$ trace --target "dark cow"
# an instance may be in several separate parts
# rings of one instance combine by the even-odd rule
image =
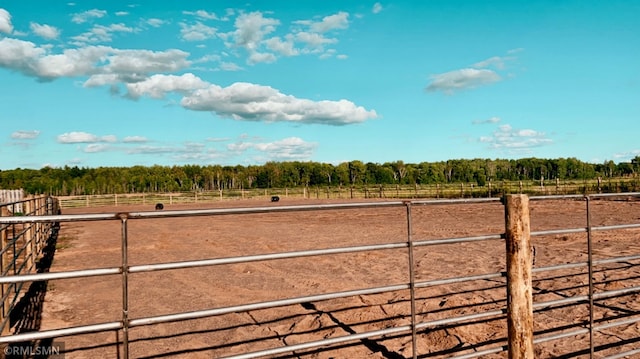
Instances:
[[[278,202],[280,200],[279,196],[272,196],[271,198],[271,202]]]
[[[164,205],[161,203],[157,203],[155,206],[155,210],[162,210],[164,209]]]

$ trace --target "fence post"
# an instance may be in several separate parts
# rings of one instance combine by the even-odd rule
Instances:
[[[6,267],[10,263],[11,259],[8,246],[8,226],[5,228],[0,228],[0,249],[2,253],[0,257],[0,275],[4,275]],[[0,311],[0,323],[3,323],[10,313],[10,298],[11,284],[2,284],[1,287],[0,298],[4,298],[0,304],[2,307]],[[8,335],[10,332],[10,325],[8,320],[0,330],[0,335]],[[7,206],[2,206],[0,209],[0,217],[5,217],[9,216],[9,212]]]
[[[34,229],[35,223],[26,223],[25,226],[26,227],[23,232],[24,246],[25,244],[24,253],[24,268],[27,274],[31,272],[31,270],[35,268],[36,254],[34,251],[34,237],[35,233]],[[35,199],[30,196],[29,195],[23,205],[24,207],[24,216],[33,216],[34,207],[34,203]]]
[[[507,316],[508,338],[508,359],[534,359],[533,342],[533,314],[532,291],[532,248],[530,238],[530,225],[529,202],[528,195],[505,195],[506,251],[507,273]]]

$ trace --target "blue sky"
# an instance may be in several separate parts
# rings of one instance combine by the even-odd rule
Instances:
[[[412,163],[464,158],[576,157],[587,162],[626,161],[640,153],[640,1],[619,0],[597,1],[314,1],[48,1],[0,1],[0,169],[76,166],[80,167],[197,164],[247,165],[275,161],[312,161],[332,163],[354,160],[382,163],[399,160]]]

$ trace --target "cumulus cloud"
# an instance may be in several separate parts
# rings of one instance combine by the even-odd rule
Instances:
[[[108,26],[96,25],[89,31],[76,36],[72,37],[75,45],[83,46],[88,43],[111,42],[113,39],[113,34],[118,32],[123,33],[132,33],[136,31],[135,29],[127,26],[121,23],[116,24],[112,24]]]
[[[211,20],[218,20],[218,16],[214,13],[210,13],[204,10],[198,10],[194,12],[190,11],[183,11],[183,14],[188,15],[192,15],[198,17],[202,19]]]
[[[0,32],[9,34],[13,32],[13,26],[11,20],[11,14],[6,10],[2,8],[0,8]]]
[[[309,27],[314,32],[323,33],[334,30],[339,29],[344,29],[348,28],[349,22],[348,18],[349,14],[345,12],[339,12],[336,14],[324,17],[321,21],[311,23]]]
[[[280,21],[276,19],[264,17],[261,12],[252,12],[247,14],[242,14],[236,18],[235,24],[236,30],[231,33],[235,45],[244,48],[251,53],[256,52],[265,36],[275,31],[276,26],[280,24]]]
[[[15,132],[14,131],[11,135],[12,140],[13,139],[26,140],[30,139],[34,139],[38,137],[40,133],[40,131],[34,130],[30,131],[20,130]]]
[[[480,142],[489,144],[490,148],[498,150],[506,150],[512,152],[527,152],[533,148],[548,145],[553,143],[553,140],[547,137],[547,135],[543,132],[531,129],[514,129],[510,124],[505,124],[500,126],[489,136],[484,136],[480,138]]]
[[[81,24],[89,21],[93,19],[100,18],[104,17],[107,13],[107,11],[103,10],[96,9],[92,9],[81,13],[78,13],[72,14],[72,18],[71,21],[77,24]]]
[[[148,19],[144,22],[149,25],[156,28],[161,26],[166,23],[164,20],[155,18],[150,18],[152,19]]]
[[[85,143],[96,143],[103,142],[112,143],[118,141],[115,135],[99,136],[84,132],[69,132],[57,136],[57,141],[64,144]]]
[[[181,28],[181,35],[184,40],[189,41],[201,41],[206,40],[212,38],[216,35],[217,29],[213,27],[210,27],[199,22],[195,22],[197,24],[189,25],[182,23],[180,24]]]
[[[157,72],[174,72],[187,67],[191,64],[187,59],[189,54],[180,50],[155,51],[145,50],[121,50],[103,46],[91,46],[75,49],[67,49],[59,54],[49,54],[47,49],[38,46],[31,42],[8,38],[2,38],[0,42],[0,66],[21,72],[27,75],[36,77],[42,80],[52,80],[60,77],[97,76],[102,80],[109,76],[125,82],[139,81],[145,78],[146,74]],[[96,83],[95,79],[90,78],[88,83]]]
[[[501,80],[501,77],[495,72],[491,70],[483,69],[465,68],[431,76],[431,83],[427,86],[426,90],[430,92],[441,91],[448,94],[452,94],[457,91],[461,90],[474,88],[480,86],[496,82]]]
[[[290,34],[283,39],[279,37],[273,37],[265,41],[267,48],[281,55],[286,56],[295,56],[299,54],[299,50],[295,48],[294,36]]]
[[[158,99],[163,98],[170,92],[177,92],[187,94],[194,90],[206,88],[211,84],[202,80],[189,72],[180,76],[156,74],[143,81],[126,84],[129,97],[136,99],[142,96],[147,96]]]
[[[32,32],[41,37],[50,40],[57,39],[60,34],[60,30],[55,27],[49,25],[30,22],[30,28]]]
[[[374,4],[372,9],[372,13],[377,14],[381,12],[383,8],[381,4],[378,2]]]
[[[305,99],[299,99],[292,96],[283,94],[271,87],[239,82],[223,88],[214,84],[205,89],[196,90],[191,94],[184,97],[181,102],[182,106],[188,109],[199,111],[211,111],[221,116],[241,120],[275,122],[282,121],[300,123],[314,123],[336,125],[343,125],[361,122],[378,117],[376,112],[356,105],[347,100],[333,101],[313,101]]]

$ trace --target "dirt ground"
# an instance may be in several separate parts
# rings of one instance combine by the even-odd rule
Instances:
[[[327,293],[409,283],[408,248],[386,250],[129,274],[129,319]],[[403,242],[407,236],[406,208],[400,207],[371,208],[158,219],[132,219],[128,221],[129,265],[134,265],[374,244]],[[131,358],[205,358],[220,357],[411,324],[409,290],[396,291],[213,316],[201,319],[134,327],[129,332]],[[121,320],[122,298],[120,275],[49,281],[39,322],[41,330]],[[499,277],[442,285],[430,282],[416,289],[417,323],[499,310],[506,305],[505,278]],[[419,282],[505,271],[505,245],[502,239],[415,247],[415,277]],[[412,237],[414,241],[504,233],[504,207],[497,202],[483,204],[421,205],[412,206]],[[121,225],[116,221],[62,223],[50,272],[95,268],[120,266]],[[416,335],[419,358],[441,358],[476,352],[505,345],[507,336],[505,315],[494,316],[421,328]],[[412,354],[411,332],[274,356],[281,358],[410,358]],[[589,293],[587,267],[534,272],[534,303],[561,299]],[[535,268],[587,261],[586,233],[534,236]],[[531,231],[586,227],[586,208],[584,200],[531,201]],[[535,332],[537,338],[586,327],[589,320],[588,303],[583,302],[535,309]],[[122,332],[111,331],[55,339],[64,343],[67,358],[117,358]],[[593,232],[594,260],[640,254],[639,229]],[[594,274],[596,292],[640,286],[640,259],[596,266]],[[640,223],[640,202],[624,200],[592,200],[592,226]],[[596,357],[627,351],[640,346],[640,323],[630,323],[594,333]],[[595,301],[595,324],[632,317],[640,312],[640,294],[632,293]],[[589,333],[536,344],[536,358],[589,358]],[[190,205],[165,205],[165,210],[232,207],[277,206],[339,202],[324,200],[282,200],[276,204],[261,199]],[[153,205],[64,210],[63,214],[134,211],[153,211]],[[506,352],[481,356],[485,358],[506,358]]]

